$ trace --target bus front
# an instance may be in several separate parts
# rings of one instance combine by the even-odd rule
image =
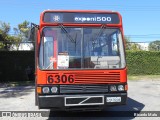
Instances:
[[[51,108],[55,110],[99,110],[103,109],[108,106],[117,105],[125,105],[127,98],[127,82],[126,65],[124,47],[123,34],[122,21],[121,17],[118,12],[96,11],[46,11],[41,14],[40,26],[37,43],[36,68],[36,102],[40,109],[47,108]]]

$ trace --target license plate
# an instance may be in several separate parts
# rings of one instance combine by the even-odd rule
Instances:
[[[121,102],[121,97],[107,97],[106,102]]]

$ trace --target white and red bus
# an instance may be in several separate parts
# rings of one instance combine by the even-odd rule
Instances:
[[[42,13],[40,17],[40,21],[39,28],[37,32],[36,47],[36,68],[35,72],[36,78],[35,82],[36,84],[36,90],[35,94],[36,98],[36,105],[41,109],[52,108],[52,110],[99,110],[103,109],[108,106],[117,105],[125,105],[127,100],[127,73],[125,55],[124,38],[122,22],[122,16],[117,12],[108,11],[74,10],[47,10]]]

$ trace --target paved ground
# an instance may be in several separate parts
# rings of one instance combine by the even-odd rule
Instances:
[[[129,84],[128,98],[128,102],[126,106],[118,106],[110,108],[107,108],[106,111],[102,112],[97,112],[77,113],[56,113],[48,110],[44,110],[50,112],[47,112],[47,117],[43,118],[38,118],[41,119],[65,119],[69,120],[71,116],[75,116],[71,118],[74,119],[82,119],[81,117],[83,117],[83,119],[90,119],[90,120],[95,119],[104,119],[102,120],[111,119],[118,119],[120,118],[107,118],[107,111],[160,111],[160,80],[133,80],[135,81],[131,80],[127,83]],[[1,86],[0,91],[0,111],[39,111],[37,107],[34,104],[34,86],[27,86],[11,87]],[[149,117],[145,118],[139,117],[128,117],[130,118],[125,117],[120,119],[137,119],[139,120],[144,119],[160,119],[160,118],[155,117],[153,118]],[[55,117],[50,117],[50,116],[54,116]],[[57,117],[57,116],[61,116],[62,117]],[[156,114],[151,114],[154,115]]]

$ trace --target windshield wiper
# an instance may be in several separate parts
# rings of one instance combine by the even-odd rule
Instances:
[[[62,24],[58,24],[58,25],[67,36],[71,41],[72,42],[76,43],[75,42],[75,41],[68,32]]]

